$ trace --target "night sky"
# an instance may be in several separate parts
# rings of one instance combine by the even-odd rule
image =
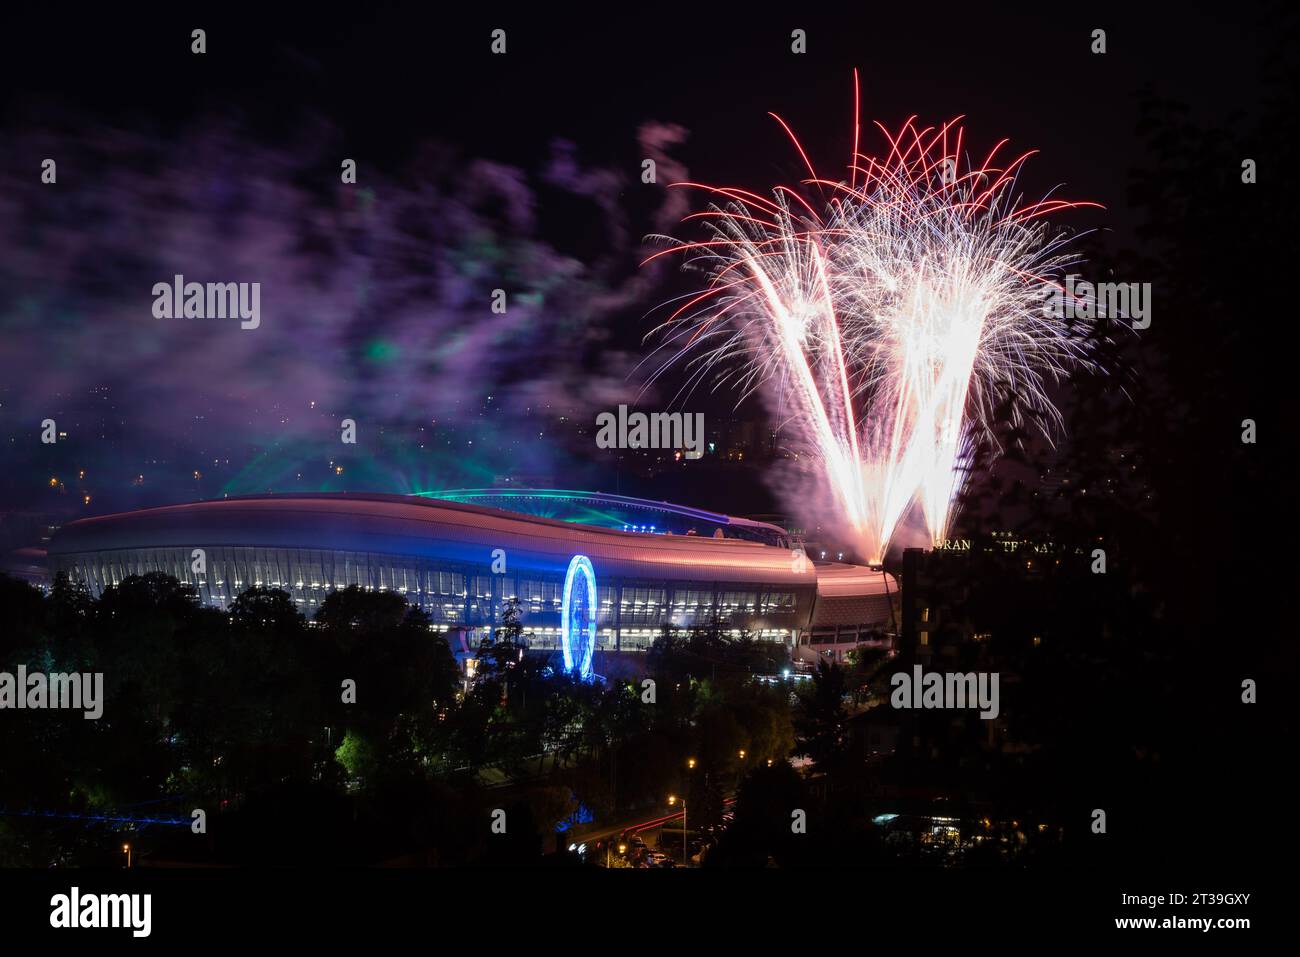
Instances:
[[[310,17],[267,11],[136,15],[16,13],[3,41],[0,130],[7,147],[0,202],[0,295],[5,325],[0,436],[13,456],[2,489],[12,505],[49,506],[48,477],[87,470],[85,511],[267,490],[358,488],[399,492],[488,483],[503,472],[545,475],[559,484],[611,488],[610,465],[572,426],[637,395],[645,379],[635,370],[658,305],[694,285],[669,263],[642,270],[646,234],[672,231],[693,200],[637,181],[642,157],[660,156],[662,180],[686,178],[763,190],[801,175],[798,157],[768,110],[787,118],[822,169],[841,168],[851,148],[853,68],[862,72],[863,149],[878,147],[869,121],[896,127],[913,113],[929,124],[965,113],[971,153],[1009,136],[1012,149],[1039,149],[1020,182],[1029,197],[1054,190],[1106,206],[1060,217],[1116,262],[1158,255],[1139,231],[1151,212],[1130,202],[1135,172],[1159,166],[1141,104],[1146,97],[1180,101],[1185,119],[1208,131],[1252,130],[1249,151],[1264,166],[1284,164],[1281,143],[1259,141],[1257,120],[1286,37],[1276,7],[1234,6],[1228,14],[1143,12],[1122,4],[1037,12],[856,9],[781,18],[653,8],[564,13],[436,13],[366,4],[345,17]],[[177,271],[192,279],[245,278],[263,281],[266,326],[253,335],[152,321],[148,288]],[[37,422],[48,414],[72,423],[74,440],[56,451],[32,444]],[[507,321],[483,321],[483,297],[503,284],[520,304]],[[338,456],[337,421],[347,415],[361,423],[364,439],[348,459]],[[700,394],[689,408],[727,415],[733,397]],[[359,185],[339,186],[340,158],[358,159]],[[59,157],[59,185],[38,184],[43,157]],[[489,54],[492,28],[508,29],[508,55]],[[189,30],[207,29],[208,54],[191,55]],[[808,31],[808,54],[789,53],[792,28]],[[1090,32],[1107,29],[1108,53],[1090,53]],[[1150,349],[1124,358],[1140,379]],[[641,400],[667,402],[671,381]],[[1230,375],[1254,379],[1247,362]]]

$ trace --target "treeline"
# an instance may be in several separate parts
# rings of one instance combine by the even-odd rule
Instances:
[[[191,587],[162,574],[129,577],[94,600],[81,585],[60,576],[49,594],[0,576],[0,671],[103,673],[104,716],[86,721],[81,711],[7,710],[0,714],[0,864],[11,866],[112,865],[128,840],[138,862],[524,864],[547,859],[565,825],[659,806],[669,792],[698,798],[702,823],[719,819],[725,795],[747,768],[786,758],[794,746],[789,692],[749,680],[786,664],[779,645],[726,637],[721,623],[684,635],[669,630],[660,638],[640,680],[581,683],[565,675],[552,656],[528,653],[517,607],[508,605],[494,640],[482,649],[469,693],[448,646],[423,613],[399,595],[351,588],[330,594],[310,623],[279,589],[250,588],[225,611],[200,605]],[[206,831],[196,835],[191,826],[193,810],[204,810]],[[496,810],[507,812],[504,835],[490,828]]]

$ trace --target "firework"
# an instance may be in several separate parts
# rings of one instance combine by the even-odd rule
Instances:
[[[961,117],[937,127],[919,128],[911,118],[894,134],[878,124],[886,145],[879,156],[859,154],[855,121],[853,159],[843,180],[822,179],[787,124],[775,117],[789,134],[810,175],[795,187],[777,186],[766,196],[728,187],[674,184],[710,192],[710,207],[687,218],[704,223],[707,238],[691,242],[671,240],[669,250],[708,275],[707,286],[681,303],[657,330],[669,355],[655,374],[682,358],[691,370],[687,389],[712,373],[716,386],[735,387],[742,398],[761,386],[774,398],[786,444],[815,467],[840,519],[865,555],[878,560],[913,508],[932,542],[945,538],[976,447],[999,449],[996,412],[1002,408],[1016,427],[1027,417],[1049,437],[1061,422],[1047,391],[1073,367],[1089,363],[1089,329],[1046,308],[1046,291],[1063,291],[1062,276],[1076,258],[1062,253],[1063,237],[1052,233],[1044,216],[1066,208],[1094,204],[1045,199],[1022,206],[1016,187],[1019,169],[1031,152],[1002,163],[1003,140],[978,164],[964,158]]]

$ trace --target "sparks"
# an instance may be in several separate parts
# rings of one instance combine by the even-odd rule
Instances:
[[[777,116],[810,174],[796,187],[777,185],[767,197],[734,188],[688,183],[676,185],[708,191],[713,202],[687,219],[705,224],[706,238],[694,242],[675,241],[653,257],[682,253],[688,266],[706,272],[709,281],[653,332],[670,355],[657,372],[684,357],[692,371],[687,388],[713,373],[717,386],[735,387],[741,398],[762,387],[781,411],[780,427],[801,460],[814,462],[837,516],[868,560],[878,561],[914,507],[931,543],[946,539],[974,452],[981,442],[998,452],[998,409],[1017,427],[1028,417],[1049,439],[1062,423],[1047,390],[1074,368],[1091,364],[1089,324],[1065,320],[1045,307],[1048,291],[1061,292],[1064,271],[1078,260],[1061,252],[1065,237],[1051,233],[1044,216],[1064,209],[1099,204],[1046,199],[1023,206],[1015,189],[1019,169],[1032,153],[1002,161],[1003,139],[980,164],[963,158],[961,118],[921,129],[912,117],[895,133],[876,123],[886,145],[877,157],[858,153],[857,76],[855,71],[854,153],[844,180],[823,179],[788,125]]]

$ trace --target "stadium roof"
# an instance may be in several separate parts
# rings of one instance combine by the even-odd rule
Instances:
[[[487,565],[495,548],[505,549],[509,571],[530,570],[562,573],[573,553],[587,554],[601,576],[814,586],[817,576],[810,563],[798,569],[788,549],[732,537],[633,533],[453,501],[410,496],[344,493],[296,493],[240,497],[159,507],[75,521],[62,527],[50,541],[49,556],[143,548],[253,547],[339,550],[422,557]],[[764,525],[676,506],[596,493],[565,493],[571,496],[672,509],[675,514],[707,516],[726,532]]]
[[[744,537],[786,542],[790,535],[780,526],[671,503],[606,493],[562,489],[494,487],[419,493],[421,497],[500,508],[515,512],[553,518],[568,522],[614,528],[630,525],[656,525],[658,530],[686,531],[689,527],[702,535],[712,534],[715,528],[722,528],[729,537]]]

